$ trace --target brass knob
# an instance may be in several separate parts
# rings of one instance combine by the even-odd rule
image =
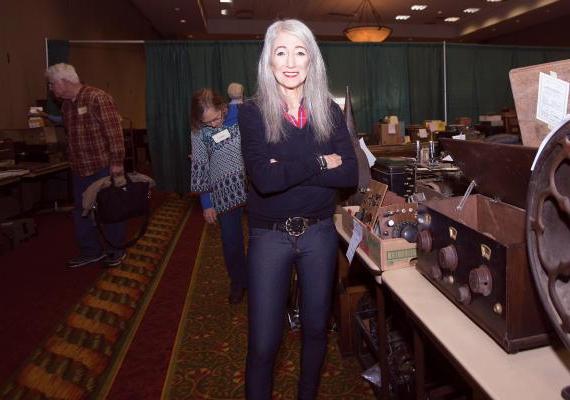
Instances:
[[[447,269],[451,271],[456,271],[458,264],[458,257],[456,249],[454,245],[449,245],[440,249],[438,254],[439,264],[442,268]]]
[[[485,264],[471,270],[469,274],[469,286],[473,292],[482,294],[484,296],[488,296],[492,293],[493,285],[492,275],[490,270]]]
[[[458,286],[456,293],[456,299],[461,303],[466,305],[470,304],[471,300],[471,292],[468,286],[467,285],[463,285],[459,287]]]
[[[421,231],[420,231],[417,237],[417,245],[419,250],[428,253],[432,250],[432,243],[433,245],[431,233],[427,230],[423,230]]]

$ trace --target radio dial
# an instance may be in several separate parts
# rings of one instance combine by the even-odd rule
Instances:
[[[418,233],[417,240],[417,245],[419,249],[420,250],[424,252],[429,253],[432,249],[432,238],[431,233],[427,230],[423,230]]]
[[[471,270],[469,274],[469,286],[473,292],[481,294],[484,296],[489,296],[492,291],[492,275],[490,269],[486,265],[482,265],[477,268]]]
[[[439,250],[438,259],[439,257],[439,263],[442,268],[447,269],[453,272],[457,269],[458,263],[458,257],[456,249],[454,245],[449,245]]]

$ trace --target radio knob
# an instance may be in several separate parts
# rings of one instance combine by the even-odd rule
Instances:
[[[469,274],[469,286],[473,292],[481,294],[484,296],[489,296],[492,291],[492,275],[490,269],[486,265],[482,265],[477,268],[471,270]]]
[[[442,276],[442,272],[440,267],[436,265],[433,265],[431,268],[430,273],[431,277],[436,280],[441,280]]]
[[[471,292],[468,286],[467,285],[463,285],[459,287],[458,286],[456,293],[456,299],[461,303],[466,305],[470,304],[471,300]]]
[[[449,245],[439,250],[438,259],[439,257],[439,263],[442,268],[447,269],[451,271],[456,271],[458,264],[458,257],[456,249],[454,245]]]
[[[418,233],[417,240],[417,245],[419,249],[420,250],[424,252],[429,253],[432,249],[432,238],[431,233],[427,230],[423,230]]]

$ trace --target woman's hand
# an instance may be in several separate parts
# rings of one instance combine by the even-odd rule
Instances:
[[[215,209],[213,208],[208,208],[204,210],[203,209],[203,214],[205,221],[209,224],[215,224],[217,219],[217,213]]]
[[[342,165],[342,157],[339,155],[335,153],[331,154],[322,156],[325,158],[327,165],[327,170],[333,169],[338,167]]]

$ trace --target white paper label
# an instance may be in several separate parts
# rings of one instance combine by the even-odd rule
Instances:
[[[81,107],[78,107],[77,111],[78,113],[78,115],[82,115],[87,113],[87,107],[85,106]]]
[[[396,124],[391,123],[389,124],[388,125],[388,133],[390,134],[394,134],[398,133],[396,131]]]
[[[215,143],[219,143],[231,137],[230,132],[227,130],[229,129],[225,129],[212,136],[213,139]]]
[[[568,98],[569,92],[569,83],[550,75],[541,72],[539,75],[539,83],[536,118],[546,123],[551,127],[559,124],[565,117],[567,113]]]
[[[418,137],[421,138],[427,138],[428,136],[427,130],[423,128],[420,128],[418,131]]]
[[[349,264],[352,262],[355,253],[358,246],[362,240],[363,234],[362,229],[362,225],[361,225],[355,221],[353,224],[353,230],[346,254]]]

